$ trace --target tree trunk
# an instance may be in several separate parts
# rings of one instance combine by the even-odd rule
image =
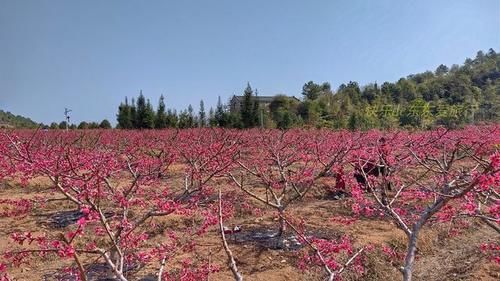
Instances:
[[[412,233],[409,237],[409,240],[407,252],[405,258],[405,264],[403,270],[403,280],[406,281],[411,281],[412,279],[412,272],[414,264],[416,254],[417,246],[418,230],[414,229]]]
[[[285,233],[287,224],[286,223],[284,215],[284,210],[280,208],[279,210],[278,208],[279,216],[279,227],[278,232],[275,237],[276,237],[276,239],[275,243],[276,248],[281,249],[284,247],[283,243],[284,239],[283,236]]]
[[[284,217],[284,210],[280,209],[278,210],[279,214],[279,228],[277,236],[281,238],[284,233],[285,233],[286,229],[286,223]]]

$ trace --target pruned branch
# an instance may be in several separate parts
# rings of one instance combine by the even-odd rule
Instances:
[[[218,209],[218,213],[219,229],[221,238],[225,252],[228,258],[228,265],[232,273],[235,280],[238,281],[243,281],[243,279],[242,275],[238,270],[234,257],[231,250],[230,249],[225,236],[223,223],[222,208],[222,198],[221,191],[219,188],[218,197],[219,204]]]

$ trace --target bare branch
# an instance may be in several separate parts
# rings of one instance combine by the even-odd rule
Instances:
[[[223,244],[224,249],[228,258],[228,265],[236,281],[243,281],[243,278],[241,274],[238,270],[233,254],[229,247],[225,236],[223,223],[222,210],[222,199],[221,192],[220,188],[218,193],[219,205],[218,212],[219,228],[221,237]]]

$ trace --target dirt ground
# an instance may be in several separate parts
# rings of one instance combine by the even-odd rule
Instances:
[[[487,259],[480,251],[479,245],[488,237],[498,242],[500,237],[492,230],[479,223],[474,223],[472,227],[459,236],[442,241],[440,233],[444,230],[436,228],[427,229],[422,235],[419,246],[420,255],[416,263],[414,280],[500,280],[500,267]],[[276,281],[281,280],[322,280],[323,273],[319,267],[307,272],[300,271],[296,265],[298,257],[296,251],[277,250],[263,247],[245,240],[245,232],[274,229],[278,224],[273,218],[273,212],[267,209],[261,217],[239,215],[227,223],[231,225],[242,225],[243,231],[234,237],[229,237],[229,242],[239,268],[246,280]],[[365,245],[369,243],[376,245],[387,244],[404,251],[405,235],[388,221],[368,219],[361,219],[350,225],[343,225],[333,222],[330,218],[350,211],[347,200],[327,200],[319,198],[317,194],[312,194],[310,198],[296,203],[289,208],[291,215],[305,219],[309,230],[330,235],[347,234],[352,237],[356,245]],[[46,223],[48,216],[63,206],[58,202],[49,204],[42,210],[35,210],[35,215],[17,219],[6,217],[0,217],[0,253],[17,247],[9,237],[12,232],[31,231],[38,233],[57,230]],[[210,280],[234,280],[225,265],[226,257],[216,229],[212,228],[198,243],[197,252],[188,254],[204,257],[212,263],[221,265],[221,271],[210,276]],[[346,280],[400,280],[399,264],[391,264],[380,251],[375,250],[367,254],[366,265],[366,272],[361,278],[348,272],[342,277]],[[71,259],[62,261],[54,258],[48,258],[20,268],[9,269],[10,276],[17,280],[54,280],[54,274],[63,267],[72,263]],[[39,196],[59,197],[50,191],[43,181],[33,182],[27,187],[22,188],[15,184],[0,185],[0,199],[13,198],[31,198]],[[185,221],[173,216],[161,220],[166,228],[181,230]],[[147,270],[141,270],[147,273],[134,276],[130,280],[148,280]],[[94,261],[90,258],[84,258],[83,262],[88,265]],[[151,267],[151,273],[158,268]]]

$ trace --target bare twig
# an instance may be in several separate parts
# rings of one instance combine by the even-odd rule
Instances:
[[[160,268],[158,274],[158,279],[156,280],[161,281],[162,281],[162,276],[164,268],[166,261],[167,256],[164,256],[161,261],[160,266]]]
[[[352,256],[349,259],[340,269],[336,270],[332,270],[328,265],[325,259],[317,247],[302,233],[292,224],[283,216],[280,216],[283,221],[312,249],[322,264],[324,268],[328,275],[327,281],[333,281],[338,276],[344,272],[347,268],[365,249],[364,247],[359,250]]]
[[[356,258],[357,257],[366,249],[363,247],[354,254],[338,271],[338,274],[341,274]]]
[[[220,233],[224,248],[225,251],[228,258],[228,264],[231,271],[236,281],[243,281],[243,278],[241,274],[238,270],[234,257],[229,247],[225,236],[223,224],[222,211],[222,199],[221,192],[220,189],[218,194],[219,200],[218,217],[219,223]]]

